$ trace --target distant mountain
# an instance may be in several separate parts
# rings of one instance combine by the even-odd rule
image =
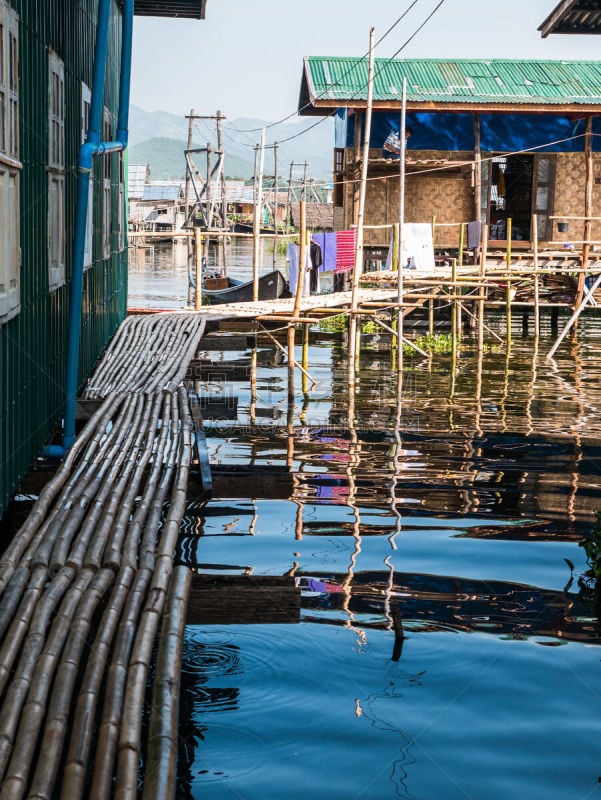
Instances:
[[[225,120],[223,124],[223,138],[226,178],[251,178],[254,172],[255,146],[260,142],[261,128],[266,127],[266,143],[282,142],[278,148],[278,174],[285,179],[289,178],[291,162],[294,162],[293,175],[295,180],[303,179],[304,165],[307,161],[307,177],[320,182],[332,180],[332,153],[334,145],[334,122],[329,118],[307,131],[303,132],[318,120],[312,119],[294,120],[268,129],[270,122],[257,119],[239,118],[235,120]],[[165,112],[147,112],[135,106],[130,107],[129,163],[149,164],[151,180],[165,180],[183,178],[185,174],[185,162],[184,151],[187,146],[188,119]],[[217,146],[215,120],[202,120],[194,123],[194,147]],[[267,147],[265,158],[264,175],[273,175],[273,148]],[[200,170],[203,166],[197,158],[196,163]]]

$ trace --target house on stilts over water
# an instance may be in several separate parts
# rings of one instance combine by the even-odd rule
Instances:
[[[127,142],[132,19],[134,15],[204,19],[206,0],[48,0],[36,3],[19,0],[0,0],[0,387],[0,516],[4,513],[20,481],[40,453],[57,423],[65,416],[65,447],[73,436],[74,419],[64,402],[74,397],[127,312],[127,247],[124,152]]]
[[[509,229],[514,252],[531,248],[534,218],[540,248],[582,247],[584,216],[592,217],[601,200],[601,61],[376,59],[365,208],[365,257],[389,247],[390,230],[385,227],[399,221],[399,160],[388,147],[400,129],[402,85],[406,79],[406,124],[408,131],[406,164],[405,222],[435,222],[434,245],[437,251],[451,251],[458,246],[458,223],[474,221],[489,224],[489,247],[506,248]],[[367,103],[368,59],[309,57],[305,58],[299,101],[300,115],[335,115],[334,180],[335,228],[344,230],[357,222],[363,136]],[[588,241],[601,241],[601,220],[593,220],[587,232]]]

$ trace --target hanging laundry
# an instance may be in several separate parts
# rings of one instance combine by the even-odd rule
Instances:
[[[313,240],[311,240],[309,248],[311,269],[310,270],[310,292],[315,293],[319,292],[319,271],[322,264],[323,263],[321,247]]]
[[[481,223],[478,221],[472,221],[467,223],[467,249],[474,249],[480,247],[481,241]]]
[[[336,233],[319,233],[313,234],[312,239],[321,249],[322,257],[322,263],[319,268],[319,272],[334,272],[336,265]]]
[[[350,230],[346,231],[336,231],[336,242],[337,252],[335,273],[349,272],[354,268],[355,253],[355,230]]]
[[[298,284],[298,276],[300,253],[300,246],[294,242],[288,245],[286,256],[286,260],[288,264],[289,289],[292,295],[295,296]],[[303,271],[303,281],[301,289],[301,296],[306,296],[309,292],[309,271],[310,269],[309,250],[308,246],[305,250],[305,267]]]

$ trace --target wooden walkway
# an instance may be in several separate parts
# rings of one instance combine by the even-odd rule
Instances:
[[[131,799],[138,797],[161,800],[174,795],[179,667],[190,575],[188,568],[174,568],[173,555],[183,514],[194,441],[193,410],[182,380],[204,330],[204,318],[199,314],[171,314],[129,318],[124,322],[83,395],[101,402],[0,561],[0,688],[4,696],[0,711],[0,798]],[[154,661],[152,693],[148,695],[149,667]],[[158,654],[152,652],[159,635]],[[148,702],[152,708],[146,725]]]

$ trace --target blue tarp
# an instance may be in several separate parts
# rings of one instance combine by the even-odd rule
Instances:
[[[535,148],[534,152],[583,152],[584,146],[585,120],[571,118],[565,115],[545,114],[500,114],[480,114],[481,128],[481,150],[492,152],[518,152]],[[473,117],[472,113],[438,113],[420,112],[407,114],[406,125],[413,131],[406,145],[410,150],[474,151]],[[391,131],[398,131],[400,123],[399,115],[388,112],[375,112],[372,117],[372,127],[370,142],[372,148],[380,148]],[[354,130],[353,117],[347,115],[346,110],[340,110],[336,116],[336,147],[354,146]],[[601,134],[601,116],[593,119],[593,133]],[[601,135],[593,137],[593,150],[601,153]]]

